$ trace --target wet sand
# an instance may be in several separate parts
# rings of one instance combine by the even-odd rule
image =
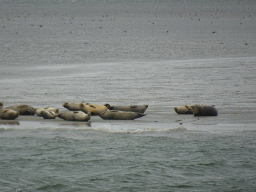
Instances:
[[[108,103],[115,105],[148,104],[147,116],[133,122],[145,122],[146,127],[151,123],[171,123],[177,126],[180,121],[184,125],[188,124],[217,125],[227,124],[240,125],[252,125],[256,124],[255,87],[256,62],[255,53],[255,40],[254,3],[250,2],[243,4],[235,2],[229,4],[221,2],[198,5],[186,2],[159,2],[156,6],[148,2],[139,3],[135,6],[121,2],[98,3],[93,1],[88,4],[79,1],[73,3],[71,8],[66,3],[47,2],[40,7],[33,3],[28,3],[24,6],[2,2],[1,9],[0,37],[1,47],[0,55],[1,59],[0,81],[1,91],[0,100],[5,106],[25,104],[38,108],[50,106],[60,108],[64,102],[87,102],[98,104]],[[173,107],[184,105],[196,104],[215,105],[219,113],[217,117],[196,118],[192,116],[183,116],[175,114]],[[36,117],[18,117],[21,126],[24,122],[54,123],[73,124],[59,120],[47,121]],[[92,117],[92,125],[98,122],[105,122],[98,118]]]
[[[130,62],[108,63],[99,63],[91,65],[85,64],[50,66],[51,65],[16,68],[5,66],[5,70],[6,74],[13,73],[14,75],[9,78],[2,77],[1,87],[3,91],[1,95],[3,99],[4,106],[26,104],[38,108],[51,106],[60,109],[60,112],[66,110],[61,105],[66,102],[87,102],[102,105],[106,103],[114,105],[148,104],[149,106],[146,112],[147,116],[131,121],[105,121],[96,116],[91,117],[90,123],[70,122],[57,118],[54,120],[45,120],[41,117],[37,117],[21,116],[16,120],[21,128],[50,127],[70,127],[85,126],[87,128],[98,129],[99,127],[116,124],[120,127],[128,124],[146,131],[149,127],[161,130],[165,126],[172,129],[179,127],[181,122],[183,127],[190,129],[202,129],[199,127],[210,129],[221,129],[226,130],[225,125],[233,125],[234,129],[237,127],[253,127],[256,122],[256,108],[253,104],[255,101],[255,75],[255,70],[254,65],[256,58],[246,58],[216,59],[167,61],[157,62]],[[184,105],[185,104],[201,104],[210,105],[214,104],[218,112],[218,117],[193,117],[193,115],[179,115],[175,113],[173,107]],[[29,76],[19,75],[19,73],[29,73]],[[52,75],[58,70],[58,75]],[[2,124],[7,122],[1,119]],[[14,125],[9,124],[7,129]]]

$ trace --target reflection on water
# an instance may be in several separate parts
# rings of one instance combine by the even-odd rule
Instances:
[[[15,120],[0,120],[0,125],[20,125],[20,122]]]

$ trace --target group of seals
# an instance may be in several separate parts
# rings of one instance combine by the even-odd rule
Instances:
[[[45,108],[41,108],[37,109],[31,106],[27,105],[20,105],[5,107],[4,109],[2,101],[1,103],[0,101],[0,118],[3,119],[9,120],[13,120],[20,116],[21,115],[30,115],[32,116],[36,114],[39,116],[41,116],[42,111],[46,110],[51,111],[55,111],[57,114],[59,110],[56,108],[51,108],[49,107]]]
[[[178,114],[193,114],[195,116],[217,116],[218,114],[218,113],[215,107],[214,107],[215,105],[208,106],[204,105],[200,105],[194,104],[196,105],[185,105],[177,107],[174,107],[175,112]]]
[[[5,107],[5,109],[10,109],[16,111],[18,111],[20,115],[35,115],[36,108],[33,107],[28,105],[15,105],[17,106],[13,106]]]
[[[107,103],[103,105],[98,105],[87,103],[64,103],[63,106],[64,107],[71,111],[79,111],[79,110],[83,112],[88,113],[90,112],[92,116],[98,115],[99,116],[104,120],[133,120],[144,116],[147,114],[143,114],[148,107],[148,105],[141,105],[121,106],[111,106]]]
[[[149,105],[141,105],[119,106],[111,106],[107,103],[103,105],[98,105],[87,103],[64,103],[62,106],[70,111],[60,113],[58,108],[49,107],[41,108],[35,108],[31,106],[27,105],[19,105],[15,106],[3,107],[3,103],[0,102],[0,119],[14,120],[21,115],[36,115],[44,118],[45,119],[54,119],[58,117],[65,120],[72,121],[89,121],[91,117],[97,115],[104,120],[133,120],[145,116],[144,112],[145,112]],[[196,105],[185,105],[173,108],[177,114],[192,114],[195,116],[217,116],[218,113],[214,105],[208,106],[204,105],[200,105],[194,104]]]
[[[3,108],[3,103],[0,102],[0,119],[7,119],[12,120],[16,118],[20,115],[36,115],[45,119],[54,119],[58,117],[64,120],[71,121],[89,121],[92,115],[93,116],[99,115],[98,116],[105,120],[133,120],[145,116],[144,112],[148,107],[148,105],[141,105],[119,106],[111,106],[107,103],[103,105],[99,105],[87,103],[64,103],[62,106],[70,111],[60,113],[58,108],[49,107],[41,108],[35,108],[28,105],[20,105]]]

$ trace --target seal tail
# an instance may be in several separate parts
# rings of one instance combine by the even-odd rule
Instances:
[[[140,118],[147,115],[148,114],[141,113],[137,113],[137,114],[136,118]]]

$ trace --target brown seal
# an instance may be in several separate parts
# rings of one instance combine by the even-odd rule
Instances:
[[[87,112],[89,113],[87,114],[81,111],[70,111],[66,112],[63,112],[57,115],[60,118],[64,120],[71,121],[86,121],[90,120],[91,116],[91,112]]]
[[[144,113],[148,107],[148,105],[131,105],[129,106],[110,106],[110,108],[108,109],[113,110],[126,111],[130,111],[135,112]]]
[[[192,105],[191,108],[193,112],[193,115],[196,116],[217,116],[218,114],[218,113],[215,107],[214,107],[215,105],[208,106],[202,105]]]
[[[80,103],[80,110],[87,113],[87,112],[91,112],[92,115],[97,115],[101,112],[107,111],[110,107],[110,105],[106,103],[107,104],[102,105],[98,105],[87,103]]]
[[[107,120],[134,120],[134,119],[142,117],[146,115],[146,114],[134,112],[126,111],[109,110],[108,111],[100,112],[99,115],[102,119]]]
[[[11,109],[3,109],[0,113],[0,117],[1,119],[12,120],[16,119],[20,115],[18,111],[15,111]]]
[[[28,105],[19,105],[15,106],[11,106],[4,108],[7,109],[11,109],[15,111],[18,111],[20,115],[35,115],[36,108],[33,107]]]
[[[80,111],[80,104],[82,103],[64,103],[62,106],[66,108],[71,111]]]
[[[191,107],[193,105],[182,105],[184,106],[174,107],[175,112],[178,114],[193,114]]]

